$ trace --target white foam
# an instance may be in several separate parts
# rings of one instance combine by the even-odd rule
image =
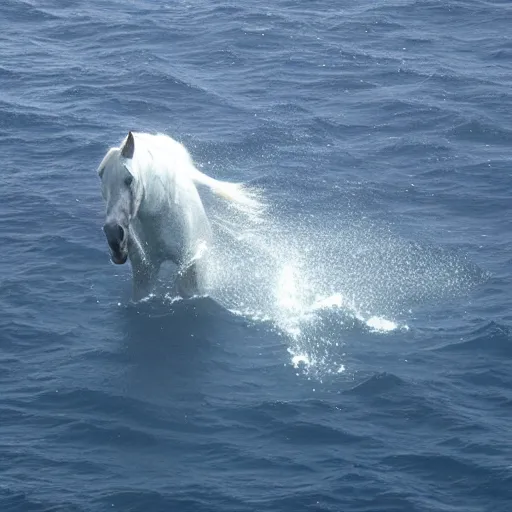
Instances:
[[[270,322],[287,345],[291,365],[308,374],[317,372],[335,374],[345,372],[345,356],[341,353],[348,337],[359,329],[373,335],[382,335],[409,328],[395,318],[410,311],[412,305],[424,299],[430,300],[452,291],[463,290],[475,280],[462,262],[449,254],[408,243],[384,228],[373,225],[368,221],[351,219],[338,209],[312,216],[307,212],[308,204],[304,203],[301,210],[293,205],[293,216],[287,219],[275,211],[267,212],[255,223],[231,210],[223,211],[216,208],[211,216],[215,239],[212,251],[211,296],[232,312],[259,321]]]
[[[277,304],[280,308],[290,312],[300,312],[302,309],[302,305],[296,279],[295,270],[291,263],[287,263],[283,266],[275,291],[275,296]]]
[[[372,329],[377,332],[390,332],[396,330],[399,326],[394,322],[389,320],[382,317],[377,316],[373,316],[366,320],[366,325]]]
[[[333,307],[340,308],[342,307],[347,303],[341,294],[334,294],[324,298],[318,298],[313,304],[311,310],[317,310],[329,308],[335,308]]]
[[[129,233],[132,240],[136,245],[144,263],[147,263],[148,261],[146,253],[139,239],[136,234],[135,230],[133,228],[130,223],[129,228]]]
[[[297,368],[302,364],[308,366],[310,365],[310,361],[309,357],[305,354],[296,354],[298,355],[293,355],[291,359],[292,365],[296,368]]]

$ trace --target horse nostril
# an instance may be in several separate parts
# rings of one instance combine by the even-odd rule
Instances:
[[[124,240],[125,236],[125,232],[124,228],[120,225],[116,223],[106,223],[103,229],[109,244],[113,247],[119,247]]]

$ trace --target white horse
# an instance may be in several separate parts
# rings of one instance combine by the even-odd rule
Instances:
[[[150,293],[163,263],[170,260],[178,266],[177,291],[183,298],[204,293],[208,248],[211,243],[212,231],[196,186],[203,185],[241,210],[251,215],[259,211],[262,205],[251,191],[238,184],[214,179],[200,172],[194,165],[187,149],[180,143],[164,134],[129,133],[120,146],[109,149],[98,168],[103,198],[106,203],[106,220],[103,228],[110,250],[112,263],[124,264],[129,257],[132,268],[134,300],[139,300]]]

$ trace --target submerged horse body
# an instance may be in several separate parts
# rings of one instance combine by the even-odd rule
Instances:
[[[211,227],[196,186],[203,185],[248,214],[254,214],[262,205],[239,184],[216,180],[200,172],[194,165],[189,153],[182,144],[165,135],[130,132],[120,146],[109,149],[98,169],[103,197],[106,203],[106,217],[103,229],[110,249],[112,263],[123,264],[129,259],[132,267],[134,300],[141,299],[150,293],[163,263],[170,260],[178,267],[177,290],[182,297],[189,297],[204,292],[208,250],[212,237]]]

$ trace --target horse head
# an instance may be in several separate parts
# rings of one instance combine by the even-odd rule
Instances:
[[[135,144],[134,135],[130,131],[121,148],[111,149],[104,158],[99,167],[98,173],[101,180],[102,195],[106,203],[106,218],[103,228],[111,253],[111,261],[116,264],[123,264],[127,261],[130,226],[132,219],[137,215],[143,193],[143,188],[135,170],[134,162]]]

